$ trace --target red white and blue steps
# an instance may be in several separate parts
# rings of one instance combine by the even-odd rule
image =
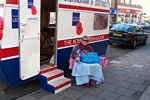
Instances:
[[[58,66],[53,66],[53,67],[49,65],[44,65],[46,66],[47,66],[47,67],[41,70],[40,75],[40,81],[41,87],[45,90],[49,92],[51,92],[55,94],[56,94],[70,87],[71,87],[71,80],[67,78],[64,77],[64,72],[61,70],[56,67]]]

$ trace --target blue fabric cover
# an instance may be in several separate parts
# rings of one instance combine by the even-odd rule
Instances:
[[[81,85],[89,82],[90,79],[96,80],[97,82],[97,84],[103,81],[104,81],[104,76],[103,75],[102,68],[101,64],[96,63],[94,64],[90,64],[79,62],[75,62],[72,73],[72,76],[75,76],[76,80],[76,84],[79,85]]]
[[[100,61],[99,57],[96,52],[88,52],[87,54],[85,53],[81,53],[80,57],[80,61],[84,63],[90,63],[88,64],[96,63],[100,63]]]

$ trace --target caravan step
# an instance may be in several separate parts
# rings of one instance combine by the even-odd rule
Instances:
[[[70,87],[71,85],[71,80],[64,77],[64,72],[56,67],[57,66],[50,67],[50,65],[44,65],[44,67],[48,67],[43,69],[40,71],[40,78],[39,76],[41,86],[43,89],[49,92],[55,93],[55,94],[60,92]]]
[[[44,65],[42,66],[45,68],[41,69],[40,73],[43,74],[57,69],[57,66],[52,65],[54,66],[47,65]]]
[[[56,94],[70,87],[71,87],[71,83],[72,83],[70,79],[63,77],[65,78],[59,79],[61,80],[52,81],[48,81],[48,85],[53,86],[54,89],[53,92],[54,93]]]
[[[55,79],[59,77],[64,77],[64,72],[62,70],[56,69],[42,74],[41,75],[46,77],[48,80],[49,81]]]

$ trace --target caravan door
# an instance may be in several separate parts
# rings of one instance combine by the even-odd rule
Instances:
[[[40,70],[40,0],[19,0],[19,5],[20,23],[20,78],[23,80],[25,80],[35,76],[39,74]]]

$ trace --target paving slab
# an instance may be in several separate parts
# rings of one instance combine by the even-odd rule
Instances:
[[[124,55],[117,57],[114,59],[109,60],[106,70],[104,72],[105,82],[101,86],[89,88],[82,86],[75,86],[75,85],[68,89],[56,95],[39,90],[33,93],[31,93],[23,97],[16,99],[19,100],[35,100],[62,100],[139,100],[140,97],[140,100],[150,100],[150,88],[146,89],[147,88],[150,84],[150,58],[149,52],[150,48],[150,45],[148,45],[144,47],[139,47],[135,50]],[[149,91],[148,92],[144,92],[145,90]],[[22,99],[22,98],[26,98],[27,99]],[[142,98],[141,96],[142,94]]]
[[[142,95],[139,100],[150,100],[150,85]]]

